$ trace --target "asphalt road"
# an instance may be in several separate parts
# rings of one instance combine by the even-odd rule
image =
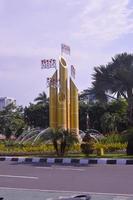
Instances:
[[[129,195],[133,194],[133,166],[128,165],[94,165],[87,167],[53,166],[49,166],[37,164],[26,164],[10,162],[4,161],[6,162],[0,162],[0,183],[1,195],[4,189],[11,188],[15,188],[16,190],[21,189],[30,189],[34,191],[43,191],[59,193],[64,191],[69,194],[74,194],[82,192],[96,193],[125,194],[129,194]]]

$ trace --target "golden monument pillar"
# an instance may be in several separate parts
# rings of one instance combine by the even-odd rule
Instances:
[[[67,129],[70,130],[70,91],[71,90],[67,89],[67,102],[66,103],[67,111],[66,115],[67,113]]]
[[[50,90],[50,104],[49,108],[50,120],[50,127],[53,128],[62,128],[66,130],[69,130],[76,133],[77,135],[79,132],[79,116],[78,97],[78,90],[74,83],[72,79],[70,77],[70,86],[68,90],[68,73],[67,64],[64,58],[61,56],[59,59],[59,80],[58,79],[58,71],[56,70],[51,79]],[[59,81],[59,88],[58,85],[57,83],[55,87],[54,88],[52,82],[53,80],[57,82],[56,83]]]
[[[67,89],[68,91],[67,84],[68,74],[67,69],[67,65],[65,59],[62,57],[60,57],[59,60],[59,80],[60,84],[58,98],[58,128],[62,128],[66,130],[67,128]]]
[[[52,77],[50,81],[50,95],[49,102],[50,100],[49,109],[49,113],[50,123],[49,123],[51,128],[55,128],[53,129],[57,128],[57,88],[55,83],[57,82],[57,70],[56,70]]]
[[[77,135],[79,132],[79,113],[78,98],[78,90],[71,78],[70,79],[70,131],[75,132]]]

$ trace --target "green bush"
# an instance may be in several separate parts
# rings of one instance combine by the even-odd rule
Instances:
[[[108,134],[100,140],[101,143],[106,144],[119,143],[124,143],[124,139],[123,135],[121,135],[117,133],[111,133],[113,134]]]
[[[131,128],[127,130],[127,135],[126,133],[125,137],[127,141],[127,150],[126,148],[127,155],[133,155],[133,128]]]
[[[7,143],[7,141],[4,143],[0,143],[0,152],[3,153],[36,153],[34,152],[39,153],[44,153],[46,152],[53,153],[54,151],[53,145],[49,144],[32,145],[30,143],[28,144],[21,144],[13,142],[8,141]]]
[[[126,153],[127,151],[127,155],[133,155],[133,140],[129,140],[128,143]]]
[[[80,148],[81,146],[81,149],[82,153],[86,155],[87,156],[90,154],[92,154],[94,149],[94,144],[95,142],[93,138],[89,136],[91,135],[88,134],[87,133],[83,139],[83,143],[82,141]]]
[[[87,157],[88,155],[93,153],[93,144],[89,143],[85,142],[87,143],[82,143],[81,145],[81,149],[82,153],[86,155]]]
[[[80,153],[81,151],[80,144],[75,144],[71,146],[69,150],[69,152],[76,153]]]
[[[106,144],[100,143],[96,143],[95,142],[94,147],[96,150],[100,150],[102,148],[107,152],[111,152],[119,150],[125,150],[127,147],[127,143],[107,143],[109,144],[105,143]]]

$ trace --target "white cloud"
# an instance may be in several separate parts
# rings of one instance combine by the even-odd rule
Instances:
[[[109,1],[105,0],[98,0],[96,1],[92,0],[88,0],[90,1],[86,1],[86,5],[82,9],[78,19],[80,24],[78,28],[79,30],[75,35],[80,38],[88,38],[91,40],[101,41],[105,42],[114,40],[122,36],[123,35],[133,32],[133,9],[128,7],[130,0],[113,0]]]

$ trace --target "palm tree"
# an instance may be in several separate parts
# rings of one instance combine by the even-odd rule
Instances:
[[[90,94],[94,94],[96,98],[103,102],[107,101],[108,97],[109,96],[114,98],[113,95],[118,99],[121,97],[125,99],[127,101],[128,105],[128,117],[129,125],[133,125],[133,54],[122,53],[117,55],[113,58],[112,57],[112,61],[105,66],[103,66],[95,67],[93,77],[92,88],[89,89],[88,93]]]
[[[40,104],[45,105],[47,102],[48,101],[46,93],[44,91],[41,93],[39,93],[38,97],[37,97],[33,100],[38,103],[36,104]]]
[[[67,130],[61,129],[56,129],[48,128],[46,132],[45,130],[45,134],[42,134],[40,138],[43,141],[48,141],[52,142],[53,145],[57,155],[59,156],[63,156],[69,149],[74,143],[78,143],[79,141],[78,136],[74,133],[71,132]]]

